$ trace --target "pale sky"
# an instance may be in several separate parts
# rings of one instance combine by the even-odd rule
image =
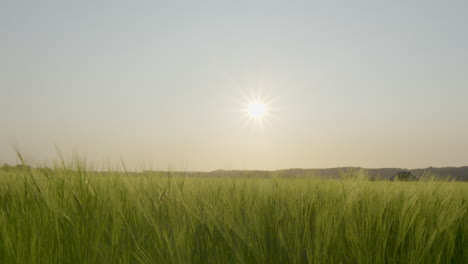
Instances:
[[[57,159],[55,144],[66,154],[78,153],[99,166],[106,163],[117,164],[122,158],[130,168],[165,169],[169,166],[191,170],[314,168],[346,166],[414,168],[432,166],[459,166],[468,164],[468,1],[180,1],[38,1],[0,0],[0,162],[16,163],[13,147],[19,147],[32,163],[50,162]],[[269,115],[260,122],[250,122],[243,111],[254,96],[269,104]]]

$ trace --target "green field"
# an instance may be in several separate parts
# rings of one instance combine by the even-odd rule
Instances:
[[[456,263],[468,263],[468,183],[419,181],[415,182],[394,182],[355,180],[286,179],[278,178],[219,178],[181,177],[174,173],[146,174],[113,172],[91,172],[78,168],[72,170],[64,169],[44,170],[23,168],[0,170],[0,263],[214,263]]]

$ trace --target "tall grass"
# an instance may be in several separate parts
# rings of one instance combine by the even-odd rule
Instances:
[[[0,263],[214,263],[433,263],[468,263],[468,183],[442,182],[374,182],[362,180],[327,180],[290,179],[188,178],[143,174],[112,172],[100,173],[87,171],[79,166],[72,169],[41,170],[24,168],[0,171]]]

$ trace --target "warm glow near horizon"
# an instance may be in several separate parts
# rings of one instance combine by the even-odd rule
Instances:
[[[33,164],[51,163],[57,159],[55,145],[66,154],[79,153],[97,165],[120,164],[123,158],[127,168],[164,170],[170,167],[191,171],[308,168],[323,168],[351,166],[373,168],[413,168],[459,166],[468,165],[468,77],[468,1],[365,1],[336,3],[332,1],[167,1],[100,1],[72,1],[0,1],[0,85],[0,163],[19,164],[16,148]]]

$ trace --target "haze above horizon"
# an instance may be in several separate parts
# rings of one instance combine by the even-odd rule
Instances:
[[[16,163],[15,146],[32,161],[39,163],[57,160],[56,145],[66,154],[76,152],[99,165],[108,162],[118,165],[122,158],[130,168],[166,169],[170,166],[193,171],[306,168],[358,167],[377,168],[413,168],[463,166],[468,162],[468,77],[468,1],[283,1],[47,1],[1,1],[0,7],[0,163]]]

